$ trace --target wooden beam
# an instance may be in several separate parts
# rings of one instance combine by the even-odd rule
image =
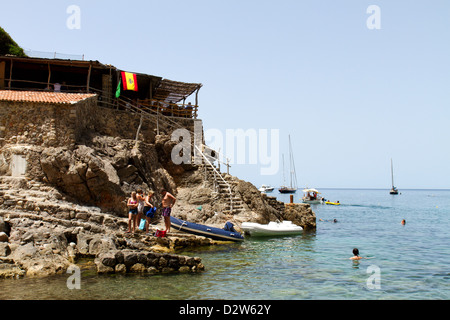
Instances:
[[[50,89],[51,72],[50,64],[49,62],[48,65],[48,75],[47,88],[45,89]]]
[[[87,83],[87,93],[89,92],[90,84],[91,73],[92,67],[92,63],[90,63],[88,72]]]
[[[5,83],[5,72],[6,62],[4,61],[0,61],[0,89],[4,89]]]
[[[149,99],[153,99],[153,79],[151,78],[150,77],[149,91],[150,89],[149,94]]]
[[[197,115],[198,101],[198,94],[201,87],[199,86],[197,90],[196,89],[195,102],[195,109],[196,109],[194,113],[194,119],[197,119]]]
[[[9,89],[11,89],[12,77],[13,64],[13,60],[11,58],[10,62],[11,61],[10,67],[10,71],[9,86],[8,84]]]

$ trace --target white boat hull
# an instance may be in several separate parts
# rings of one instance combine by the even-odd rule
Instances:
[[[322,200],[320,199],[311,200],[303,199],[303,201],[302,199],[303,203],[314,204],[318,204],[322,203]]]
[[[260,192],[271,192],[275,189],[271,187],[266,188],[262,187],[258,189]]]
[[[261,224],[250,222],[246,222],[242,223],[241,227],[243,231],[251,236],[275,236],[292,235],[296,235],[302,233],[303,228],[294,224],[290,221],[284,221],[280,223],[276,222],[271,222],[268,224],[263,225]]]

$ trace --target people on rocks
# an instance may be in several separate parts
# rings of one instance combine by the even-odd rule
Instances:
[[[147,192],[147,196],[145,197],[144,204],[143,212],[146,218],[146,227],[145,227],[147,236],[149,233],[149,227],[151,219],[152,218],[153,218],[157,208],[156,207],[152,205],[151,200],[153,196],[154,192],[150,190]]]
[[[145,225],[145,229],[147,236],[150,232],[150,223],[156,212],[157,208],[152,203],[152,199],[155,193],[151,190],[148,190],[146,195],[140,188],[139,190],[133,191],[127,203],[128,209],[128,229],[125,233],[134,233],[141,220],[141,217],[146,220]],[[170,228],[171,224],[170,220],[171,210],[177,199],[170,193],[165,190],[161,190],[162,200],[162,211],[161,213],[163,217],[165,226],[165,233],[170,232]]]
[[[165,190],[164,189],[160,191],[163,198],[162,201],[162,216],[164,217],[165,229],[166,233],[171,231],[170,230],[171,223],[170,220],[171,209],[176,202],[176,198],[171,194]]]
[[[131,196],[128,200],[127,205],[129,210],[128,219],[128,229],[126,233],[135,232],[137,222],[138,208],[138,201],[136,192],[132,191]]]
[[[137,206],[138,212],[136,218],[136,222],[138,226],[140,222],[142,217],[145,204],[144,205],[145,199],[145,195],[141,189],[139,189],[136,191],[136,195],[138,202],[138,208]]]

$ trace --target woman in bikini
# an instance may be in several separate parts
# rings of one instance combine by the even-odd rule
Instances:
[[[132,230],[133,234],[135,232],[136,224],[136,218],[138,211],[137,207],[138,205],[138,200],[136,194],[136,192],[132,191],[131,196],[128,200],[127,205],[129,209],[128,229],[125,233],[130,233],[131,231],[131,224],[132,226]]]

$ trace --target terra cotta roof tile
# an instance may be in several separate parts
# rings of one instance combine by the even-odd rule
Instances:
[[[95,94],[75,93],[50,92],[28,91],[20,91],[0,90],[0,101],[21,102],[34,102],[38,103],[59,104],[74,104],[86,99],[90,98],[95,96]]]

